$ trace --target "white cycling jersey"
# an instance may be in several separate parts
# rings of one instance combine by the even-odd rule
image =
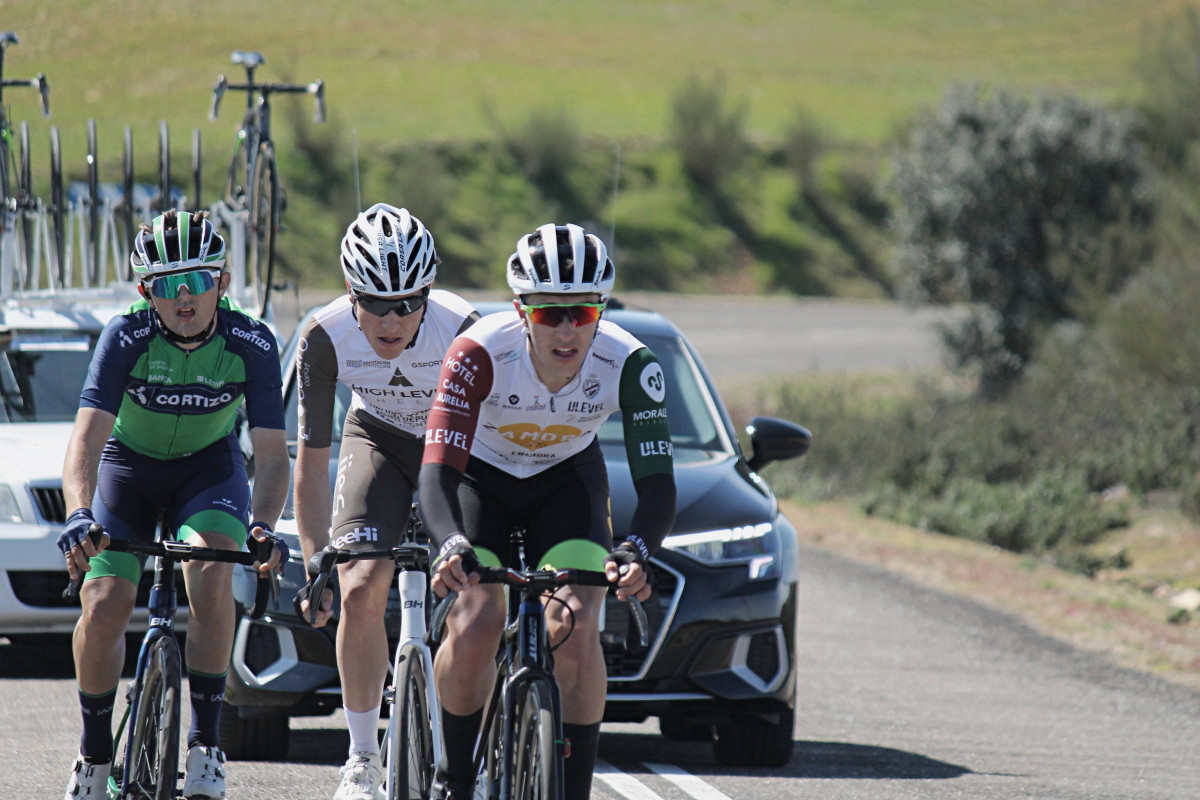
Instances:
[[[455,337],[478,317],[474,309],[465,299],[444,290],[432,290],[427,300],[422,321],[413,343],[397,359],[383,359],[376,354],[359,327],[349,295],[343,295],[320,310],[302,332],[297,352],[299,437],[303,446],[328,447],[331,443],[334,396],[338,381],[352,389],[352,411],[411,437],[422,437],[436,388],[444,353]]]

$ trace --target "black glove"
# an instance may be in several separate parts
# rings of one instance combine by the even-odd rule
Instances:
[[[650,571],[647,566],[648,552],[643,542],[637,537],[631,536],[619,545],[605,557],[605,562],[611,561],[620,567],[629,564],[639,564],[649,580]]]
[[[256,553],[261,563],[266,564],[270,559],[272,547],[280,552],[280,559],[278,569],[281,574],[290,558],[290,550],[285,541],[279,536],[274,534],[270,526],[260,521],[251,522],[249,527],[251,531],[256,527],[262,529],[266,534],[265,540],[260,541],[251,536],[257,548]]]
[[[302,602],[309,599],[310,587],[310,583],[306,583],[300,586],[293,599],[293,604],[296,616],[302,619],[307,619],[304,611],[302,607]]]
[[[68,555],[73,547],[78,546],[87,535],[90,528],[95,522],[92,512],[84,507],[76,510],[67,518],[65,526],[57,541],[58,546],[63,555]]]
[[[461,534],[457,534],[448,538],[440,550],[436,563],[440,563],[454,555],[459,555],[461,559],[461,565],[465,574],[469,575],[474,572],[478,572],[481,566],[476,553],[468,540]]]

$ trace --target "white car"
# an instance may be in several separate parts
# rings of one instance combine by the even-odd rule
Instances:
[[[62,599],[67,573],[56,541],[69,510],[63,507],[62,471],[66,449],[97,337],[109,319],[125,310],[138,296],[132,282],[98,289],[27,293],[0,299],[0,635],[10,639],[31,634],[61,634],[71,632],[79,615],[79,602]],[[145,628],[144,608],[134,624]]]

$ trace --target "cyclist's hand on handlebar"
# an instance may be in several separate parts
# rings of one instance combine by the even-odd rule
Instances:
[[[79,508],[68,517],[63,531],[59,536],[57,544],[66,559],[70,579],[75,580],[83,573],[90,571],[89,560],[107,547],[109,540],[107,533],[100,536],[98,540],[88,535],[91,527],[96,524],[91,511],[85,508]]]
[[[256,521],[251,523],[250,534],[254,540],[260,543],[271,541],[273,545],[269,559],[265,563],[261,561],[256,561],[253,567],[258,573],[265,575],[273,570],[281,574],[291,553],[282,538],[274,534],[270,526],[263,522]]]
[[[460,592],[479,583],[478,569],[480,565],[477,555],[467,539],[461,534],[455,534],[447,539],[442,547],[435,565],[430,586],[438,597],[444,597],[450,592]]]
[[[310,624],[316,628],[322,627],[332,618],[333,590],[327,586],[322,593],[322,597],[315,618]],[[299,617],[309,621],[310,595],[312,586],[309,582],[300,587],[293,600],[294,609]]]
[[[616,547],[605,559],[605,571],[610,582],[615,583],[617,588],[616,594],[618,599],[623,601],[632,596],[643,602],[651,596],[652,589],[648,581],[648,571],[646,567],[647,555],[637,542],[627,540]]]

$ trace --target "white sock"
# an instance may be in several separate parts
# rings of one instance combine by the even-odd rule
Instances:
[[[359,712],[345,709],[350,739],[349,753],[359,752],[380,755],[380,748],[378,738],[378,728],[380,716],[380,706],[378,705],[371,709]]]

